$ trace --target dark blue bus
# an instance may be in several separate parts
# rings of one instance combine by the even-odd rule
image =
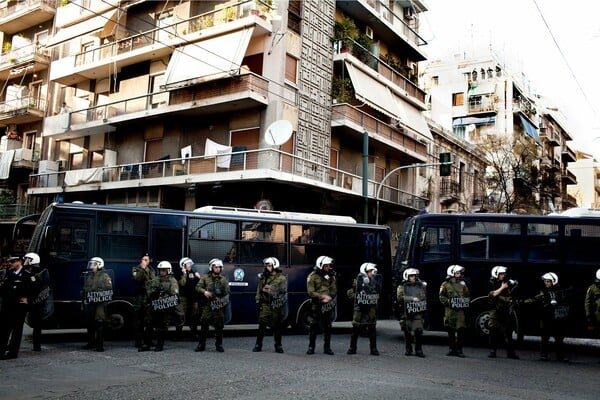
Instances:
[[[162,259],[171,262],[175,274],[179,273],[178,262],[184,256],[192,258],[198,271],[207,274],[209,260],[220,257],[224,263],[223,273],[230,282],[232,297],[232,318],[229,324],[257,324],[255,296],[259,273],[263,270],[262,259],[273,256],[278,258],[289,283],[289,325],[305,326],[308,309],[306,279],[319,255],[327,255],[335,259],[334,268],[337,273],[339,292],[344,294],[357,274],[361,263],[367,261],[376,263],[386,283],[382,297],[381,314],[385,317],[391,317],[391,252],[389,227],[360,224],[349,217],[222,207],[204,207],[191,212],[151,208],[140,208],[67,203],[54,203],[46,208],[40,216],[27,250],[40,254],[42,266],[47,267],[51,276],[55,310],[53,317],[48,320],[46,328],[73,328],[82,326],[79,295],[83,282],[83,275],[88,260],[95,256],[101,257],[114,280],[114,297],[108,307],[113,329],[129,330],[131,321],[133,292],[131,269],[138,264],[142,254],[150,253],[155,267]],[[350,300],[340,294],[337,312],[338,320],[350,320],[352,311]]]
[[[587,287],[595,280],[595,272],[600,266],[600,217],[591,210],[581,216],[552,215],[472,214],[423,214],[408,219],[405,223],[395,257],[392,274],[398,281],[404,268],[416,268],[420,270],[420,278],[428,282],[429,311],[428,320],[430,330],[443,330],[443,308],[438,299],[439,287],[445,278],[448,266],[458,264],[466,268],[465,275],[471,294],[470,319],[474,332],[483,339],[488,334],[489,304],[488,298],[490,271],[494,266],[501,265],[508,267],[509,277],[517,281],[518,285],[514,294],[517,299],[526,299],[539,292],[542,286],[541,276],[548,271],[558,274],[561,287],[568,292],[571,303],[571,317],[568,335],[572,337],[584,337],[588,335],[584,311],[584,300]],[[539,320],[535,307],[523,304],[513,309],[517,337],[527,334],[539,334]]]

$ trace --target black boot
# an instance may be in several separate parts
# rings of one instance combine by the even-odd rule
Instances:
[[[258,352],[262,351],[263,339],[265,335],[266,328],[265,325],[259,324],[259,327],[255,345],[252,351],[254,352]]]
[[[311,355],[315,353],[316,333],[310,332],[309,335],[309,345],[306,354]]]
[[[411,331],[406,330],[404,331],[405,349],[405,354],[406,356],[410,356],[413,354],[412,341],[412,336],[410,332]]]
[[[206,347],[206,341],[208,326],[202,325],[200,330],[199,337],[199,341],[197,346],[195,349],[196,352],[201,352],[205,351]]]
[[[466,357],[464,353],[463,352],[464,334],[464,329],[460,329],[457,331],[456,350],[456,356],[461,358],[465,358]]]
[[[369,336],[370,344],[370,354],[375,356],[379,356],[380,354],[377,348],[377,341],[376,332],[373,326],[372,328],[370,328]]]
[[[223,338],[223,331],[220,329],[215,331],[215,339],[216,337],[215,347],[217,352],[224,352],[224,349],[222,344]]]
[[[41,351],[41,328],[37,327],[33,329],[32,339],[33,343],[33,351],[37,352]]]
[[[281,330],[278,326],[278,328],[274,328],[273,332],[275,353],[279,353],[284,353],[284,351],[282,345],[282,337]]]
[[[157,333],[157,342],[156,346],[154,350],[155,352],[159,352],[163,351],[164,347],[165,335],[166,332],[163,330],[158,330]]]
[[[323,338],[324,336],[324,344],[323,351],[324,349],[324,354],[330,355],[334,355],[334,353],[331,348],[330,345],[331,333],[329,332],[325,332]]]
[[[103,321],[96,321],[96,351],[99,352],[104,352],[103,341],[104,343]]]
[[[357,342],[359,334],[358,329],[357,327],[353,327],[353,330],[351,335],[350,346],[348,350],[347,349],[347,354],[351,355],[356,354],[357,350]]]
[[[445,355],[450,356],[457,356],[456,341],[456,333],[453,329],[449,329],[448,331],[449,345],[449,352]]]
[[[81,348],[87,350],[95,348],[95,335],[94,328],[92,327],[87,327],[87,344]]]
[[[422,333],[420,332],[416,332],[415,335],[415,354],[417,357],[424,358],[425,356],[422,350]]]
[[[153,331],[152,327],[148,326],[147,326],[143,328],[143,344],[142,346],[138,348],[138,352],[143,352],[148,351],[151,349],[152,343],[152,339]]]

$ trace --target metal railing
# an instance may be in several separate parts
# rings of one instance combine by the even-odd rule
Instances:
[[[295,178],[299,177],[362,195],[362,177],[352,173],[323,165],[322,162],[307,159],[274,149],[260,149],[226,153],[215,155],[204,155],[185,158],[166,158],[161,160],[76,170],[30,174],[29,188],[55,188],[60,191],[67,187],[75,187],[83,185],[94,185],[107,188],[113,183],[127,181],[137,181],[131,185],[138,187],[137,180],[153,179],[157,185],[195,183],[193,178],[202,175],[211,174],[210,178],[222,181],[240,179],[240,173],[233,174],[228,177],[226,173],[243,171],[270,170],[282,173],[281,179],[286,179],[286,174]],[[368,179],[368,189],[369,197],[374,199],[376,187],[381,186],[379,199],[417,209],[424,207],[427,199],[388,185],[383,185],[374,180]],[[213,174],[224,174],[217,178]]]
[[[44,4],[51,8],[56,8],[56,0],[20,0],[14,5],[5,8],[0,10],[0,20],[8,17],[12,17],[18,12],[26,9],[33,8],[39,5]]]
[[[15,220],[24,216],[32,214],[33,210],[25,204],[0,204],[0,220]]]

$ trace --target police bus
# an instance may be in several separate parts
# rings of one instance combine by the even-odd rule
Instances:
[[[51,277],[54,301],[54,315],[46,321],[46,328],[70,328],[81,327],[80,296],[87,261],[93,257],[101,257],[114,280],[114,296],[108,307],[112,329],[128,331],[131,323],[133,294],[132,267],[137,266],[143,253],[150,254],[154,268],[162,260],[172,263],[176,279],[180,270],[178,263],[182,257],[190,257],[195,263],[195,269],[202,274],[208,273],[208,261],[214,258],[221,258],[224,264],[223,273],[230,281],[232,314],[230,324],[257,324],[255,296],[259,273],[263,270],[263,258],[277,257],[288,280],[288,321],[290,325],[306,326],[310,306],[306,292],[306,279],[319,256],[326,255],[334,259],[334,269],[337,274],[339,293],[345,293],[358,273],[360,265],[366,261],[376,263],[384,278],[390,278],[391,260],[390,232],[388,227],[356,223],[351,217],[209,206],[192,211],[66,203],[53,203],[41,213],[27,251],[39,253],[42,267],[48,268]],[[350,300],[340,295],[338,299],[337,320],[351,320],[352,306]],[[391,317],[391,285],[388,279],[382,290],[381,312],[383,316]]]
[[[512,311],[516,333],[520,339],[524,334],[538,334],[539,322],[538,310],[533,306],[517,301],[531,297],[540,291],[543,283],[541,277],[545,272],[553,272],[559,275],[559,284],[570,297],[570,316],[568,337],[585,337],[587,333],[584,306],[585,291],[595,278],[595,272],[600,266],[600,210],[591,209],[583,212],[571,211],[558,215],[546,216],[478,213],[470,214],[424,214],[409,218],[404,225],[392,268],[396,282],[405,268],[417,268],[420,272],[420,278],[428,283],[428,321],[430,330],[443,330],[443,308],[438,297],[439,288],[446,276],[447,267],[456,263],[466,268],[465,277],[471,293],[469,313],[473,332],[482,339],[488,334],[490,273],[494,266],[502,265],[508,268],[508,277],[514,281],[513,292],[516,301]]]

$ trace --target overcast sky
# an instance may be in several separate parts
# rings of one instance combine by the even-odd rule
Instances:
[[[424,0],[429,10],[421,15],[421,34],[429,44],[424,48],[429,60],[442,59],[457,53],[478,56],[492,52],[504,60],[510,70],[522,70],[537,93],[551,99],[565,117],[570,133],[575,140],[569,144],[573,150],[582,150],[600,157],[600,0],[572,0],[568,1],[546,0]]]

